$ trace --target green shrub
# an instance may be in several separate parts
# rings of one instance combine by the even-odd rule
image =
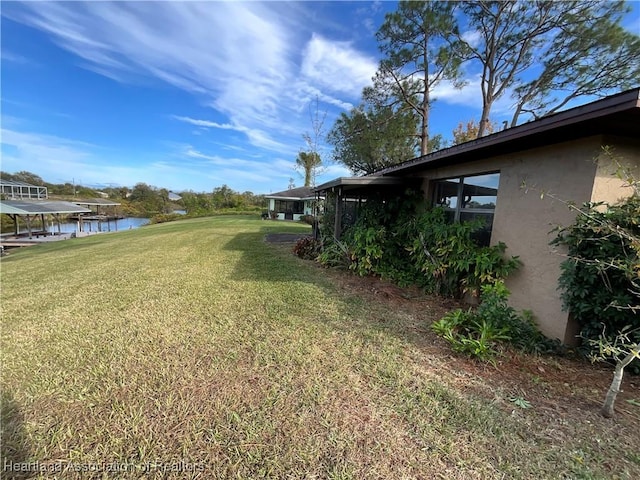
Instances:
[[[361,276],[381,272],[381,266],[384,250],[386,230],[383,226],[377,227],[358,227],[353,229],[351,233],[351,249],[350,253],[352,262],[349,268]]]
[[[317,257],[317,261],[326,267],[347,268],[351,265],[351,257],[346,245],[342,242],[335,239],[331,241],[326,241],[324,245],[321,248],[321,252]]]
[[[312,237],[307,236],[299,239],[296,243],[293,248],[293,253],[299,257],[303,259],[312,260],[316,259],[320,251],[320,244],[317,240]]]
[[[575,222],[570,226],[559,230],[557,238],[551,243],[567,246],[569,258],[562,263],[559,284],[565,309],[571,313],[580,325],[580,337],[586,340],[581,348],[586,355],[596,354],[597,345],[603,333],[606,339],[613,343],[618,335],[624,331],[629,332],[629,340],[631,344],[640,342],[640,315],[630,307],[637,306],[640,296],[640,250],[637,240],[640,236],[640,197],[637,193],[618,205],[608,205],[606,211],[601,210],[601,204],[588,203],[583,206],[583,214],[579,214]],[[639,373],[640,367],[634,365],[635,373]]]
[[[156,224],[169,222],[174,221],[185,218],[185,216],[181,214],[173,213],[168,214],[159,214],[155,215],[150,218],[150,224]]]
[[[517,257],[505,258],[506,245],[502,242],[493,246],[479,246],[474,239],[474,234],[484,227],[480,221],[474,222],[452,223],[447,221],[444,210],[436,208],[427,211],[416,218],[412,243],[407,248],[416,265],[424,275],[423,284],[430,292],[457,297],[468,291],[477,292],[482,285],[493,284],[518,268],[520,263]]]
[[[499,353],[501,344],[510,344],[523,351],[538,353],[559,352],[559,343],[547,339],[535,326],[531,312],[525,311],[520,314],[508,304],[509,291],[501,280],[481,287],[481,303],[476,310],[458,310],[450,312],[432,325],[432,329],[450,343],[455,351],[466,354],[484,361],[490,360]]]
[[[486,227],[481,221],[450,224],[443,209],[439,208],[427,209],[421,192],[407,188],[404,192],[369,198],[357,207],[355,224],[346,227],[341,239],[341,247],[337,250],[328,226],[333,226],[333,208],[326,210],[320,229],[323,239],[329,239],[330,251],[323,256],[323,263],[327,265],[335,262],[341,266],[348,267],[359,275],[378,275],[402,286],[417,285],[432,293],[458,297],[469,291],[477,294],[482,285],[494,283],[519,267],[520,263],[517,257],[505,257],[506,246],[502,243],[492,246],[481,246],[476,242],[477,234]],[[327,206],[333,205],[335,201],[329,200]],[[343,259],[343,253],[348,254],[348,259]]]

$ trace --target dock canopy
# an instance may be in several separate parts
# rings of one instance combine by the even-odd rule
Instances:
[[[43,200],[31,200],[24,199],[20,200],[4,200],[0,201],[0,214],[6,214],[14,221],[15,229],[15,234],[19,235],[17,217],[24,217],[27,225],[29,237],[32,237],[31,221],[33,216],[40,216],[42,221],[43,228],[45,228],[44,215],[52,215],[56,220],[58,224],[58,230],[60,230],[60,222],[59,215],[64,214],[78,214],[91,213],[91,210],[71,202]]]
[[[0,214],[19,215],[61,214],[82,213],[90,213],[90,210],[75,203],[60,201],[38,200],[6,200],[0,201]]]

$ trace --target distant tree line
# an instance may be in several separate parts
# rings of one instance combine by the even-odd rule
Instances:
[[[265,200],[263,195],[256,195],[250,191],[240,192],[235,191],[226,185],[214,189],[211,193],[198,193],[191,191],[180,192],[182,199],[180,202],[188,215],[195,216],[215,214],[225,211],[248,212],[259,212],[265,208]]]

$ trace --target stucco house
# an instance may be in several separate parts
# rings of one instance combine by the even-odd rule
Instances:
[[[508,254],[519,256],[524,266],[506,280],[511,293],[510,303],[516,308],[532,310],[542,331],[551,338],[557,338],[566,343],[574,343],[577,327],[567,313],[562,310],[558,281],[563,255],[548,245],[554,234],[550,232],[555,225],[570,225],[577,215],[558,199],[580,203],[591,201],[614,202],[631,193],[613,173],[614,168],[609,157],[602,155],[604,145],[611,147],[616,157],[634,170],[640,177],[640,88],[628,91],[465,143],[419,157],[364,177],[339,178],[316,187],[316,192],[336,201],[335,210],[340,213],[346,204],[345,199],[366,198],[385,189],[400,189],[411,183],[421,189],[427,201],[447,209],[452,222],[483,216],[488,226],[487,241],[493,244],[501,241],[507,244]],[[335,234],[340,235],[340,215],[336,215]],[[555,195],[540,195],[541,190]]]
[[[280,220],[299,220],[303,215],[313,215],[313,204],[316,199],[316,196],[312,187],[299,187],[265,195],[265,197],[268,201],[268,213],[271,218],[276,218]]]

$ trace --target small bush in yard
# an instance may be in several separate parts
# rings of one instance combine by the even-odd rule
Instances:
[[[320,249],[320,245],[318,241],[311,237],[304,237],[299,239],[293,249],[294,254],[303,259],[313,260],[317,258]]]
[[[505,343],[510,344],[521,350],[538,353],[543,352],[557,352],[560,344],[544,337],[534,324],[531,312],[525,311],[520,314],[506,303],[510,293],[502,281],[481,286],[481,303],[476,310],[458,310],[451,312],[432,325],[432,329],[450,343],[455,351],[466,354],[484,361],[490,360],[499,353],[500,344]]]

